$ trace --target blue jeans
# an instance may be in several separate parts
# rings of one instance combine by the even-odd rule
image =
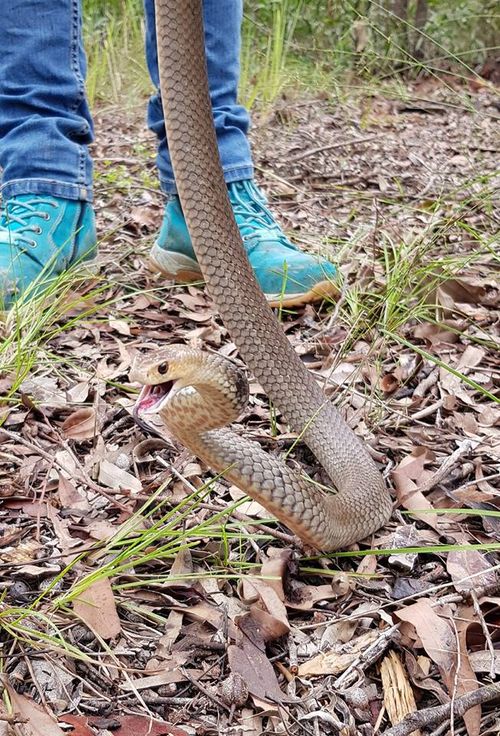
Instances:
[[[18,194],[43,194],[92,201],[92,163],[88,148],[93,139],[93,124],[84,89],[86,63],[82,40],[82,14],[80,0],[10,0],[2,4],[0,38],[0,166],[3,170],[2,193],[4,200]],[[252,178],[253,168],[248,139],[249,116],[245,108],[237,104],[242,0],[204,0],[205,35],[210,89],[214,119],[223,169],[227,182]],[[175,183],[169,155],[159,94],[153,94],[148,105],[148,125],[158,138],[158,166],[162,190],[166,193],[175,193]],[[155,33],[153,0],[144,0],[146,19],[146,58],[153,83],[158,89],[159,81]]]

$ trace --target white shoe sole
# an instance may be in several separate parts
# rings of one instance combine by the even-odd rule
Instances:
[[[198,264],[194,259],[179,253],[165,250],[161,248],[155,243],[150,252],[150,260],[154,269],[160,271],[163,275],[177,283],[187,283],[199,281],[204,281],[203,276]],[[265,293],[266,299],[271,307],[276,308],[292,307],[320,301],[324,299],[336,299],[340,293],[337,287],[332,281],[327,279],[318,283],[310,290],[293,294]]]

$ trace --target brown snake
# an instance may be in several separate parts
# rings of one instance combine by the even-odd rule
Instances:
[[[330,550],[353,543],[375,531],[387,521],[391,512],[391,500],[382,478],[366,448],[347,425],[293,350],[254,278],[231,208],[219,160],[207,82],[201,0],[155,0],[156,26],[162,97],[169,147],[179,195],[195,251],[212,299],[239,352],[268,395],[295,431],[299,433],[324,467],[337,490],[337,494],[325,495],[301,482],[297,484],[286,467],[248,442],[228,447],[225,459],[208,452],[199,427],[191,425],[186,433],[180,426],[179,439],[208,463],[220,470],[232,465],[231,479],[260,501],[308,543],[320,549]],[[170,378],[181,379],[174,364],[169,366],[168,347],[137,361],[130,378],[144,384],[159,384]],[[260,477],[258,463],[245,479],[241,473],[241,467],[249,461],[248,452],[264,456],[274,469],[279,464],[284,479],[282,487],[273,488],[265,477],[265,494],[258,491]],[[203,389],[189,367],[182,385],[196,385],[203,399]],[[158,401],[166,411],[169,397]],[[239,462],[240,476],[234,476]],[[224,384],[225,378],[218,378],[219,385]],[[225,434],[229,430],[213,430]]]

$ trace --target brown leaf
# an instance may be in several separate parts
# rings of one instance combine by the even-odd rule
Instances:
[[[290,554],[287,550],[282,554],[266,559],[261,570],[261,577],[243,577],[240,589],[243,600],[257,602],[251,608],[250,614],[261,630],[262,639],[266,642],[279,638],[290,630],[284,598],[283,580],[287,570],[287,564],[290,558]]]
[[[90,506],[86,494],[75,486],[72,481],[59,474],[58,475],[58,495],[61,507],[66,510],[69,509],[78,509],[84,511],[90,510]]]
[[[449,349],[449,345],[457,342],[459,338],[458,330],[447,330],[441,325],[447,325],[446,321],[442,321],[439,326],[429,323],[424,323],[416,326],[414,330],[415,337],[428,340],[429,343],[435,350],[437,346],[444,345]]]
[[[114,597],[109,579],[104,577],[94,582],[82,593],[73,601],[73,608],[76,615],[80,617],[91,630],[105,640],[113,639],[121,632],[121,626],[117,611]]]
[[[63,714],[57,719],[61,722],[66,723],[72,726],[72,730],[70,732],[64,731],[69,736],[95,736],[95,730],[90,728],[88,718],[85,716],[77,716],[69,714]]]
[[[382,378],[380,382],[380,387],[384,393],[393,393],[400,385],[399,381],[396,376],[392,373],[386,373]]]
[[[396,615],[403,621],[409,623],[414,629],[423,647],[429,656],[438,666],[443,680],[450,695],[453,693],[458,696],[477,689],[477,681],[469,661],[465,644],[465,639],[458,630],[454,630],[450,622],[436,613],[428,599],[421,599],[417,602],[399,610]],[[478,736],[477,721],[475,716],[471,714],[470,718],[464,718],[470,736]]]
[[[477,623],[477,615],[473,606],[463,605],[458,609],[456,618],[460,653],[460,669],[458,675],[458,681],[457,694],[459,695],[476,690],[479,686],[472,663],[470,661],[467,649],[467,638],[469,626]],[[465,713],[463,717],[469,736],[480,736],[482,709],[480,705],[476,705]]]
[[[27,736],[65,736],[65,732],[60,728],[53,716],[49,714],[45,708],[35,702],[30,698],[16,692],[5,678],[1,678],[7,690],[13,706],[14,712],[19,713],[21,717],[27,721],[23,726],[23,733]]]
[[[250,639],[243,637],[240,645],[230,644],[227,650],[228,662],[232,672],[241,675],[247,685],[249,692],[254,696],[266,702],[279,703],[283,701],[285,697],[279,686],[275,672],[265,653],[264,649],[259,647]]]
[[[415,603],[398,610],[397,615],[400,620],[411,623],[427,654],[439,667],[442,673],[450,674],[456,662],[457,646],[451,625],[434,611],[428,599],[421,599]]]
[[[455,588],[459,592],[469,592],[479,587],[483,587],[487,588],[496,584],[498,580],[498,574],[487,561],[484,556],[480,551],[472,549],[468,550],[449,551],[447,558],[447,570],[451,577]]]
[[[169,723],[152,720],[150,716],[136,715],[106,716],[89,716],[87,722],[97,729],[111,733],[115,736],[188,736],[186,731]],[[64,719],[67,723],[72,723],[75,717],[66,715]]]
[[[32,376],[24,380],[20,387],[20,391],[27,394],[34,399],[37,405],[41,407],[58,408],[63,408],[67,406],[66,392],[60,386],[56,378],[45,375],[43,376]]]
[[[96,434],[97,424],[96,412],[94,407],[85,407],[77,410],[68,416],[62,424],[62,428],[66,436],[71,439],[78,441],[82,441],[94,438]]]
[[[488,281],[484,279],[457,277],[453,279],[449,279],[440,284],[436,291],[435,295],[431,295],[432,303],[436,303],[441,305],[446,313],[452,313],[457,307],[459,311],[464,311],[464,305],[469,304],[485,304],[492,307],[498,304],[500,295],[497,284],[492,281]]]
[[[433,453],[425,447],[415,447],[409,456],[406,456],[394,470],[392,476],[398,499],[401,505],[408,510],[414,512],[414,516],[438,531],[444,524],[438,517],[431,514],[417,514],[421,510],[433,510],[432,505],[419,490],[419,485],[424,483],[431,473],[425,469],[425,464],[434,459]]]

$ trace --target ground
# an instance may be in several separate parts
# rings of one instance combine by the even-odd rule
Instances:
[[[146,266],[146,255],[161,221],[163,204],[154,173],[154,144],[143,124],[143,105],[129,112],[102,109],[96,113],[96,207],[101,243],[102,273],[81,278],[76,292],[63,282],[46,299],[9,317],[3,326],[0,383],[5,398],[0,436],[0,587],[0,658],[5,700],[0,709],[0,734],[57,736],[258,734],[499,733],[498,701],[487,687],[500,673],[500,597],[498,593],[500,416],[498,404],[498,200],[498,94],[490,85],[453,85],[447,80],[332,99],[288,99],[254,117],[253,139],[258,179],[293,240],[332,259],[339,267],[339,301],[278,315],[294,347],[358,434],[368,443],[393,492],[396,508],[388,526],[352,549],[325,557],[302,553],[288,532],[175,443],[142,434],[130,414],[137,391],[126,379],[136,350],[176,340],[238,356],[201,285],[183,288],[166,283]],[[239,430],[325,483],[314,459],[287,429],[250,375],[251,398]],[[423,722],[388,729],[414,710]]]

